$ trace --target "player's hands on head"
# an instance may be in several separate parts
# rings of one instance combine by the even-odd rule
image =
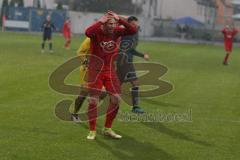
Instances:
[[[119,21],[120,18],[119,15],[118,15],[114,12],[109,10],[107,13],[111,16],[118,21]]]
[[[149,56],[146,52],[144,55],[144,59],[147,61],[151,58]]]
[[[102,16],[99,20],[101,23],[105,23],[109,20],[109,16],[106,14]]]
[[[127,16],[120,16],[119,15],[120,19],[126,20],[127,21],[129,17]]]

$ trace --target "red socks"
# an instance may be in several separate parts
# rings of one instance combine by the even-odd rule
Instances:
[[[70,47],[71,41],[69,40],[67,40],[65,44],[65,48],[69,48]]]
[[[88,111],[89,126],[91,128],[88,128],[92,131],[96,131],[96,126],[97,112],[97,105],[95,104],[89,104]]]
[[[105,128],[111,128],[112,126],[112,124],[114,120],[115,119],[118,112],[119,108],[118,104],[114,104],[110,103],[110,104],[107,111],[106,119],[105,124]],[[89,104],[88,111],[89,125],[89,129],[92,131],[96,131],[97,112],[97,105],[93,104]]]
[[[110,103],[107,111],[106,119],[105,124],[105,128],[111,128],[112,126],[112,124],[117,115],[119,109],[119,105],[118,104],[114,104]]]
[[[228,61],[229,55],[231,54],[227,53],[224,59],[224,63],[227,63]]]

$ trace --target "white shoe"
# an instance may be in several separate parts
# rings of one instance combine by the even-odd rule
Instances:
[[[95,140],[96,138],[96,131],[90,131],[87,137],[88,140]]]
[[[122,136],[117,134],[110,128],[104,128],[103,131],[103,135],[106,136],[110,137],[114,139],[121,139],[122,137]]]

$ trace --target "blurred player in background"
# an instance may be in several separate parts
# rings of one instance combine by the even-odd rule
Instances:
[[[44,21],[42,25],[43,35],[43,41],[41,46],[42,50],[42,53],[46,52],[45,51],[45,42],[48,41],[49,43],[49,51],[52,52],[53,52],[52,37],[52,33],[55,29],[56,30],[55,26],[52,22],[51,20],[51,16],[49,14],[46,19],[46,21]]]
[[[234,36],[236,36],[238,32],[234,27],[230,27],[229,25],[226,25],[225,28],[224,28],[220,31],[223,33],[224,37],[224,43],[225,47],[226,55],[223,62],[224,65],[228,65],[228,60],[230,55],[232,51],[233,42]]]
[[[122,37],[121,45],[120,47],[120,51],[117,62],[117,72],[121,85],[124,83],[130,82],[132,85],[131,93],[132,95],[132,107],[133,105],[132,112],[135,113],[140,114],[144,113],[143,109],[139,106],[139,84],[135,69],[133,62],[133,56],[136,56],[144,58],[145,60],[149,60],[149,55],[145,53],[138,52],[136,49],[138,45],[139,38],[138,33],[139,29],[140,29],[137,17],[131,16],[127,18],[127,20],[129,24],[135,26],[138,30],[136,34]],[[126,48],[123,47],[128,47]]]
[[[116,13],[110,11],[102,17],[99,21],[90,26],[86,31],[86,36],[91,39],[91,45],[89,63],[88,80],[90,83],[88,84],[90,96],[89,103],[88,112],[89,124],[90,132],[86,139],[94,140],[96,136],[97,104],[98,106],[99,98],[101,91],[102,87],[104,86],[110,97],[110,100],[106,116],[105,126],[103,130],[103,134],[112,138],[119,139],[123,138],[112,130],[112,124],[118,112],[120,100],[120,83],[115,71],[114,64],[114,57],[118,55],[118,46],[121,36],[132,35],[136,33],[136,28],[128,23],[128,22],[120,18]],[[102,60],[104,66],[96,64],[95,58],[97,57]],[[117,23],[124,26],[124,28],[117,27]]]
[[[62,28],[63,35],[65,39],[65,43],[64,48],[66,49],[70,49],[71,39],[71,22],[69,18],[67,19],[66,19],[65,23],[64,21],[63,30]]]

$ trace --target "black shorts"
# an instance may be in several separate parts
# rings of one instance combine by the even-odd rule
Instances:
[[[131,82],[137,80],[137,77],[134,65],[132,64],[134,63],[126,63],[122,65],[118,65],[117,68],[117,74],[120,81],[120,83]]]
[[[50,33],[44,33],[43,36],[43,41],[50,40],[52,40],[52,34]]]

